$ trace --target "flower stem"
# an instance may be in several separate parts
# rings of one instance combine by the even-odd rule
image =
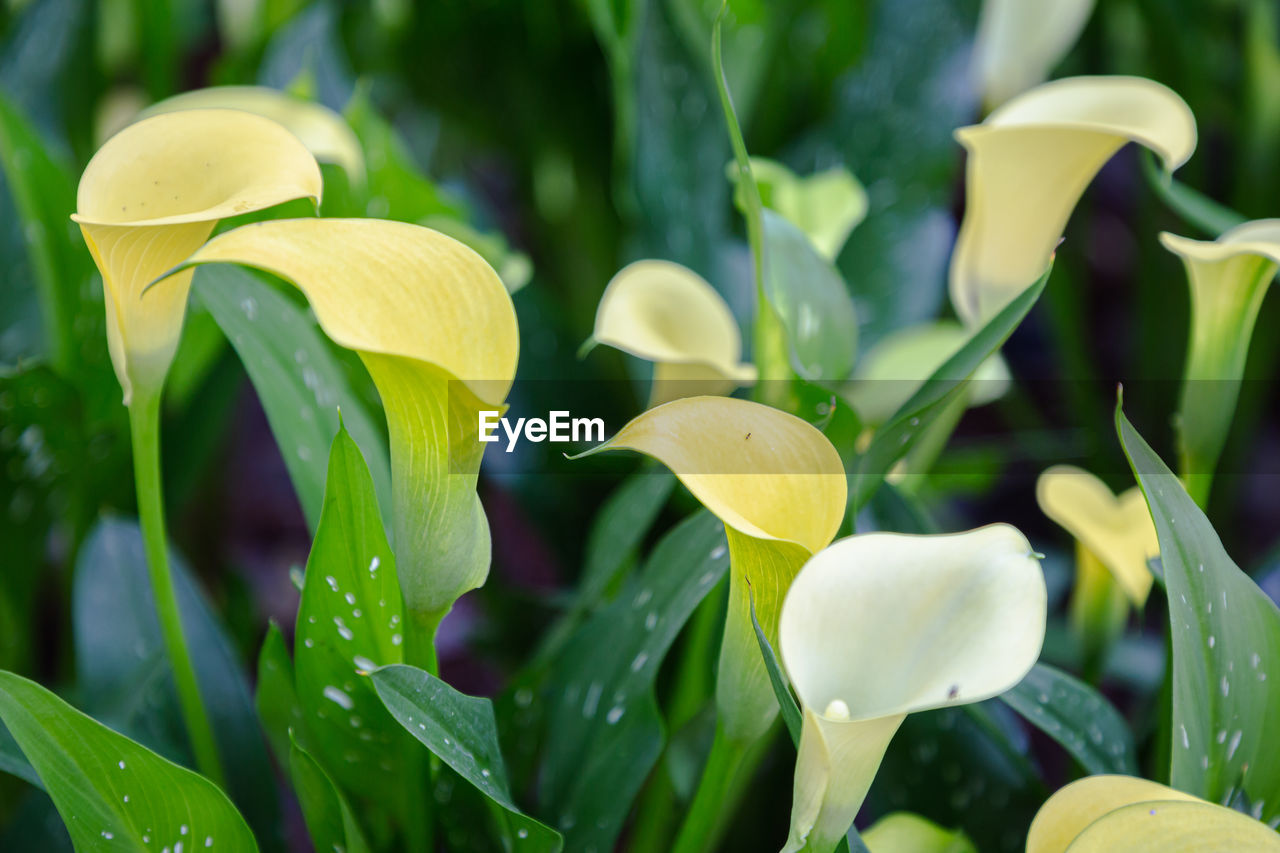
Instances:
[[[729,739],[724,732],[723,726],[717,723],[714,739],[698,788],[672,850],[673,853],[712,853],[731,815],[733,802],[743,788],[735,782],[746,761],[751,744]]]
[[[183,630],[169,562],[161,480],[160,449],[160,392],[136,388],[129,409],[138,508],[152,590],[159,624],[177,690],[180,707],[197,766],[200,772],[221,787],[226,786],[212,727],[200,691],[190,653]]]
[[[405,662],[424,670],[438,677],[439,671],[435,640],[438,629],[444,614],[434,614],[410,610],[407,615],[406,626],[406,641]]]

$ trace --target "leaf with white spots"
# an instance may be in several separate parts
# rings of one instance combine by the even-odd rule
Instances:
[[[495,718],[490,700],[462,694],[426,671],[408,665],[396,665],[381,668],[371,673],[370,679],[385,706],[400,724],[444,763],[499,807],[505,850],[556,853],[564,843],[559,833],[522,812],[511,797],[505,765],[501,755]]]
[[[1214,802],[1226,802],[1242,791],[1255,814],[1266,823],[1280,816],[1280,754],[1274,743],[1276,721],[1280,719],[1280,610],[1228,556],[1216,532],[1177,479],[1116,407],[1116,423],[1122,444],[1148,502],[1157,531],[1169,605],[1172,646],[1172,786]]]
[[[221,853],[241,853],[259,850],[250,829],[228,799],[212,782],[163,758],[78,711],[36,683],[7,672],[0,672],[0,718],[23,750],[46,787],[64,821],[78,853],[162,850],[197,852],[207,847]]]
[[[398,803],[403,799],[403,780],[423,770],[424,754],[386,712],[363,672],[403,661],[403,608],[395,563],[380,516],[372,480],[360,451],[344,428],[340,428],[331,448],[324,504],[308,561],[295,632],[296,693],[306,722],[307,748],[343,788],[381,802]]]
[[[1089,774],[1138,774],[1133,737],[1124,719],[1105,697],[1086,684],[1055,668],[1037,663],[1021,682],[1000,696],[1001,700],[1064,747]]]
[[[262,404],[310,527],[314,530],[321,514],[326,480],[326,452],[339,427],[339,408],[343,423],[369,461],[381,506],[390,509],[390,461],[383,431],[366,410],[329,343],[309,311],[249,269],[227,265],[200,267],[193,282],[196,298],[209,310],[241,359]]]
[[[569,850],[611,850],[635,797],[663,750],[664,732],[654,690],[655,679],[670,646],[696,607],[724,576],[729,562],[723,525],[707,511],[700,511],[669,532],[656,546],[640,572],[634,575],[612,604],[596,613],[571,640],[556,668],[547,691],[548,739],[539,790],[541,801],[564,833]]]

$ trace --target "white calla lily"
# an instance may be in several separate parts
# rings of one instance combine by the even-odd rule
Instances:
[[[678,264],[657,260],[643,260],[632,263],[615,274],[598,305],[592,342],[609,345],[655,364],[650,407],[682,397],[724,394],[756,380],[756,367],[741,362],[742,348],[740,329],[721,295],[699,275]]]
[[[1216,241],[1207,242],[1161,233],[1161,243],[1184,261],[1191,290],[1191,328],[1179,419],[1183,478],[1192,497],[1203,507],[1208,495],[1210,482],[1232,421],[1254,327],[1262,303],[1280,263],[1280,218],[1247,222],[1222,234]]]
[[[1155,151],[1170,172],[1186,161],[1194,151],[1197,136],[1194,117],[1184,101],[1167,87],[1141,77],[1073,77],[1041,85],[1006,103],[981,124],[959,129],[955,135],[969,153],[966,171],[966,209],[951,264],[950,291],[955,311],[968,326],[981,325],[1044,273],[1075,204],[1101,167],[1127,142],[1137,142]]]
[[[1024,536],[1012,526],[1000,524],[958,534],[926,536],[876,533],[842,539],[814,555],[795,578],[783,604],[779,633],[782,660],[803,707],[803,726],[796,768],[791,830],[784,853],[830,851],[843,838],[863,801],[893,735],[908,713],[983,700],[1000,694],[1020,681],[1039,656],[1046,621],[1046,591],[1038,560]]]
[[[1053,68],[1071,50],[1092,13],[1095,0],[984,0],[975,47],[976,71],[984,102],[988,108],[993,108],[1026,90],[1045,81]]]

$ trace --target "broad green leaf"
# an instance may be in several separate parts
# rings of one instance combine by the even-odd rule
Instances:
[[[384,432],[369,414],[323,334],[308,312],[252,271],[221,265],[199,269],[194,285],[197,298],[209,310],[239,355],[261,401],[309,525],[314,529],[319,519],[324,493],[327,451],[339,427],[339,416],[369,462],[380,504],[388,513],[391,505],[390,466]]]
[[[403,727],[443,762],[501,809],[498,815],[506,849],[556,852],[564,846],[559,833],[522,812],[510,796],[505,766],[500,751],[492,706],[489,700],[460,693],[426,671],[405,665],[393,665],[374,670],[369,678],[386,708]]]
[[[405,791],[404,779],[425,770],[422,753],[388,715],[363,672],[403,661],[404,611],[397,579],[395,556],[388,545],[369,473],[359,450],[344,428],[340,428],[331,448],[324,506],[308,561],[296,625],[295,648],[296,691],[306,721],[307,747],[345,789],[379,802],[400,804]]]
[[[257,687],[254,698],[257,713],[277,761],[283,767],[289,764],[293,739],[301,739],[305,720],[296,692],[294,668],[284,637],[277,625],[273,621],[269,627],[259,654]]]
[[[949,831],[928,820],[917,815],[905,812],[895,812],[881,818],[863,834],[863,840],[869,853],[977,853],[976,849],[960,830]]]
[[[1280,816],[1280,756],[1270,739],[1280,712],[1280,610],[1228,556],[1216,532],[1176,478],[1116,406],[1116,426],[1123,447],[1149,505],[1157,531],[1168,601],[1172,647],[1172,787],[1221,803],[1239,788],[1258,809],[1264,822]]]
[[[346,799],[317,761],[294,740],[290,754],[290,768],[294,791],[298,798],[312,843],[317,851],[345,851],[349,853],[368,853],[369,847]]]
[[[644,539],[648,534],[662,509],[666,505],[675,486],[675,477],[663,469],[646,463],[642,470],[626,479],[607,499],[593,520],[587,538],[582,578],[579,584],[579,596],[587,608],[594,608],[602,602],[608,590],[615,586],[628,564],[634,560]]]
[[[44,791],[44,784],[12,736],[3,725],[0,725],[0,771],[17,777]]]
[[[1061,745],[1091,774],[1113,773],[1137,774],[1137,764],[1132,733],[1124,719],[1105,697],[1086,684],[1046,664],[1037,663],[1021,682],[1002,695],[1000,699]]]
[[[722,527],[714,516],[702,511],[677,526],[658,543],[640,572],[632,578],[612,604],[598,612],[571,640],[549,686],[547,752],[539,787],[542,802],[564,834],[570,850],[612,849],[634,799],[661,753],[665,736],[654,690],[656,677],[669,648],[697,606],[723,576],[729,561]]]
[[[205,778],[172,763],[88,717],[37,684],[8,672],[0,672],[0,717],[44,781],[80,853],[126,849],[138,851],[181,845],[196,850],[211,847],[224,851],[257,851],[257,845],[249,828],[223,793]]]
[[[877,430],[868,449],[859,458],[849,476],[850,490],[849,507],[854,516],[877,490],[894,465],[913,447],[935,417],[947,410],[947,405],[966,392],[969,380],[988,358],[998,350],[1021,322],[1041,295],[1051,272],[1051,268],[976,331],[966,344],[933,373],[884,425]]]
[[[858,321],[845,282],[832,264],[821,256],[801,230],[778,213],[766,209],[762,211],[764,240],[764,281],[766,294],[786,330],[792,367],[799,376],[810,381],[834,381],[844,379],[852,370],[857,350]]]
[[[99,522],[84,543],[78,557],[72,597],[78,679],[85,706],[121,732],[175,760],[187,760],[185,734],[176,724],[180,717],[156,613],[141,533],[135,522],[108,518]],[[184,629],[232,796],[265,847],[277,847],[278,808],[266,746],[236,651],[180,558],[171,554],[170,563]]]

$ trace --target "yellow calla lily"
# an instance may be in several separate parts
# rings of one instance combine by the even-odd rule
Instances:
[[[952,705],[976,702],[1002,693],[1019,682],[1036,661],[1044,638],[1047,602],[1044,580],[1037,559],[1024,536],[1010,525],[998,524],[958,534],[923,536],[877,533],[845,538],[814,555],[795,578],[783,604],[779,632],[781,658],[802,705],[803,725],[797,760],[790,835],[783,853],[831,851],[846,833],[864,799],[892,737],[907,714]]]
[[[740,330],[726,303],[716,290],[696,273],[678,264],[657,260],[641,260],[628,265],[613,277],[599,303],[592,340],[655,363],[650,407],[682,397],[724,394],[756,380],[756,367],[741,362],[742,348]]]
[[[1088,21],[1094,7],[1094,0],[983,0],[974,52],[978,79],[985,105],[991,109],[1044,81],[1052,70],[1070,50]]]
[[[1180,409],[1179,429],[1183,477],[1190,493],[1202,507],[1207,499],[1212,476],[1231,424],[1253,330],[1260,307],[1280,262],[1280,218],[1247,222],[1222,234],[1216,241],[1206,242],[1161,233],[1161,243],[1184,261],[1191,290],[1191,330]]]
[[[704,396],[677,400],[640,414],[597,450],[629,449],[649,455],[670,468],[695,497],[725,524],[730,556],[730,599],[717,681],[717,706],[726,736],[738,743],[749,743],[763,735],[779,711],[750,618],[751,597],[766,637],[776,643],[780,603],[799,567],[834,537],[843,518],[847,489],[839,455],[823,434],[802,419],[758,403],[730,398]]]
[[[1194,118],[1184,101],[1167,87],[1139,77],[1071,77],[1048,83],[1020,95],[993,112],[983,124],[959,129],[955,135],[969,153],[966,169],[966,207],[951,265],[950,292],[955,311],[968,326],[980,325],[1044,273],[1075,204],[1102,165],[1127,142],[1137,142],[1155,151],[1171,171],[1187,160],[1197,144]]]
[[[977,853],[976,848],[960,830],[945,830],[936,824],[918,815],[907,812],[896,812],[885,815],[860,836],[870,853]]]
[[[159,116],[138,122],[112,137],[91,159],[80,181],[74,215],[103,278],[106,298],[108,342],[113,363],[128,405],[136,387],[153,394],[161,387],[179,340],[192,273],[179,273],[162,292],[141,297],[146,284],[178,264],[208,239],[218,220],[300,198],[321,198],[321,176],[315,160],[298,139],[276,123],[248,113],[225,110],[199,110]]]
[[[183,266],[218,262],[242,264],[268,271],[295,284],[307,297],[323,330],[337,343],[359,353],[380,392],[389,426],[394,517],[394,545],[407,609],[413,614],[417,638],[409,658],[425,661],[436,626],[460,595],[483,584],[490,562],[489,528],[475,489],[484,445],[478,438],[478,414],[481,409],[500,410],[514,378],[519,348],[518,330],[512,301],[497,274],[470,247],[431,229],[394,221],[355,219],[309,219],[265,222],[236,229],[212,239]]]
[[[775,211],[802,231],[825,260],[834,262],[852,230],[866,216],[868,201],[865,190],[849,170],[840,166],[802,177],[777,161],[760,157],[750,157],[751,172],[759,189],[762,205]],[[730,179],[736,181],[741,172],[732,163],[728,168]]]
[[[1136,608],[1145,603],[1153,582],[1148,561],[1160,555],[1157,534],[1141,489],[1135,485],[1117,497],[1101,480],[1089,472],[1074,466],[1058,465],[1044,471],[1037,480],[1037,500],[1044,514],[1061,526],[1107,569]]]
[[[294,96],[273,88],[247,85],[228,85],[211,87],[182,93],[153,104],[141,113],[142,118],[166,113],[196,109],[233,109],[252,113],[273,120],[294,134],[319,161],[332,163],[342,168],[354,183],[361,183],[366,179],[363,152],[358,138],[342,116],[322,104]]]
[[[1062,788],[1043,805],[1031,825],[1026,846],[1027,853],[1104,853],[1121,850],[1137,853],[1190,853],[1207,850],[1228,850],[1234,853],[1261,853],[1280,850],[1280,836],[1273,829],[1241,813],[1148,780],[1118,775],[1098,775],[1081,779]]]

